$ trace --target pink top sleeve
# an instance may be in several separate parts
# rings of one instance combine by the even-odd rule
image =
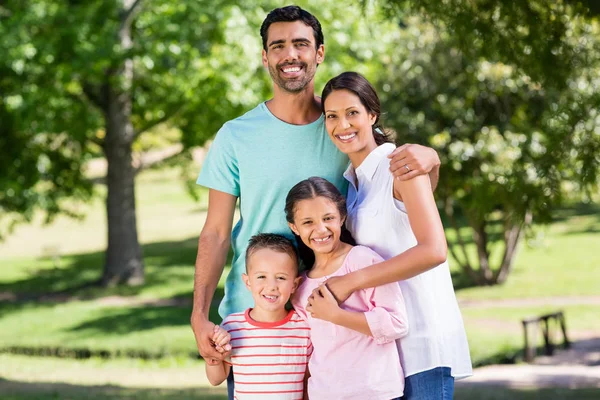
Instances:
[[[369,304],[369,310],[364,313],[375,342],[379,344],[384,344],[394,341],[407,335],[408,331],[407,315],[404,301],[400,287],[396,282],[373,288],[364,289],[364,293]],[[378,254],[366,247],[360,246],[360,250],[356,248],[352,255],[352,260],[349,260],[348,266],[351,271],[358,270],[383,261],[383,260]]]

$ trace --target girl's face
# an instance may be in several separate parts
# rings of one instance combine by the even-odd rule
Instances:
[[[334,90],[327,97],[324,104],[326,124],[326,128],[331,139],[338,149],[342,152],[349,155],[361,153],[366,157],[373,149],[377,147],[372,131],[372,126],[376,120],[376,116],[368,112],[361,102],[358,96],[350,91],[344,89],[342,90]]]
[[[302,200],[296,204],[294,214],[294,222],[289,224],[292,231],[301,238],[304,244],[314,251],[315,255],[319,254],[330,253],[338,247],[340,240],[341,228],[344,222],[337,207],[334,202],[325,197],[318,197],[310,199]]]

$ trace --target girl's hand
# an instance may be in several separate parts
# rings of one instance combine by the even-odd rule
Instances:
[[[333,296],[339,304],[343,303],[355,290],[351,281],[352,274],[353,273],[341,276],[337,276],[329,278],[325,283],[328,290]]]
[[[309,297],[306,311],[310,313],[313,318],[321,319],[330,322],[334,322],[340,310],[341,310],[336,300],[332,294],[324,284],[317,287]]]
[[[231,347],[230,343],[231,337],[229,333],[225,329],[218,325],[215,325],[213,333],[212,341],[213,341],[215,349],[222,354],[226,353],[231,351]]]

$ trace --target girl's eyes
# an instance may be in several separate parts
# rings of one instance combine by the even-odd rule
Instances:
[[[303,225],[308,225],[312,223],[312,221],[305,221],[304,220]]]

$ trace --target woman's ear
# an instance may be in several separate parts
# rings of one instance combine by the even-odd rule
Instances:
[[[296,224],[290,223],[288,221],[288,225],[289,227],[295,235],[300,236],[298,231],[295,225]]]

